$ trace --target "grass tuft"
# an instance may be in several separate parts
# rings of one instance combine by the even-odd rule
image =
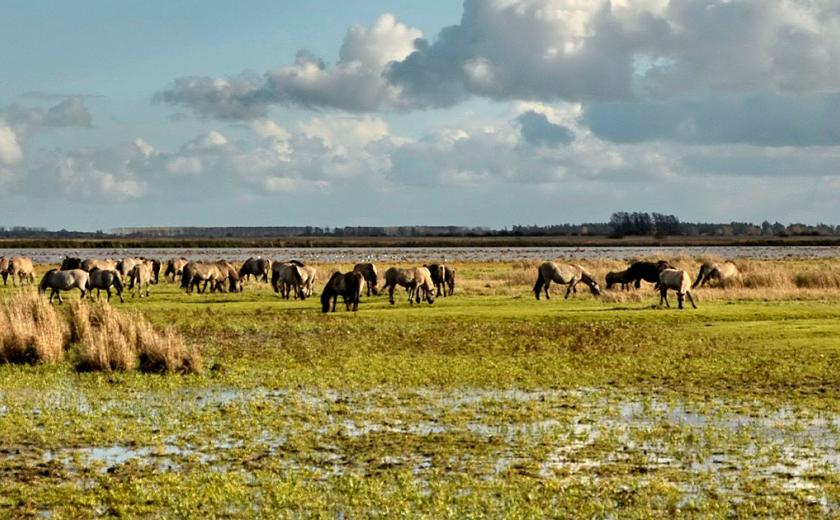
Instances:
[[[48,302],[33,291],[27,291],[18,293],[4,301],[0,310],[0,363],[57,363],[63,360],[65,348],[69,341],[68,327],[56,310]]]

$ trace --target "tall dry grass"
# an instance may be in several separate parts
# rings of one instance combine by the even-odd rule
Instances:
[[[69,343],[69,332],[66,322],[51,305],[34,291],[22,291],[3,301],[0,307],[0,363],[57,363],[63,360],[65,348]]]
[[[77,302],[70,309],[72,335],[78,343],[75,365],[78,371],[107,371],[139,369],[144,372],[163,373],[171,372],[188,373],[201,371],[201,357],[198,349],[188,347],[180,335],[173,331],[158,332],[142,314],[115,311],[107,302],[92,304]]]

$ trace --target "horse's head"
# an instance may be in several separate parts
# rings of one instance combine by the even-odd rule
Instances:
[[[593,280],[589,287],[591,292],[594,296],[600,296],[601,294],[601,290],[598,283]]]

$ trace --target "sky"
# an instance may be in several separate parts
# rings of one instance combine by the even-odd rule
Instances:
[[[214,1],[68,2],[10,0],[0,7],[0,225],[93,230],[125,226],[428,225],[506,226],[607,220],[613,211],[669,212],[687,221],[763,221],[840,223],[840,5],[834,0],[542,0],[229,2]]]

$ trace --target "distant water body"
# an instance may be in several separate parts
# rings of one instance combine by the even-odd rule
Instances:
[[[83,258],[118,258],[130,256],[143,256],[164,259],[183,256],[192,260],[213,260],[222,258],[230,260],[241,260],[258,256],[279,260],[296,259],[306,262],[350,263],[360,261],[392,262],[453,261],[526,261],[556,259],[581,260],[611,259],[622,260],[643,257],[660,257],[713,255],[725,258],[772,259],[795,258],[825,258],[840,257],[840,246],[793,246],[787,247],[765,246],[708,246],[670,247],[422,247],[416,248],[394,247],[371,248],[367,247],[351,248],[201,248],[73,249],[0,249],[1,256],[23,255],[31,257],[36,263],[59,263],[64,256],[75,256]]]

